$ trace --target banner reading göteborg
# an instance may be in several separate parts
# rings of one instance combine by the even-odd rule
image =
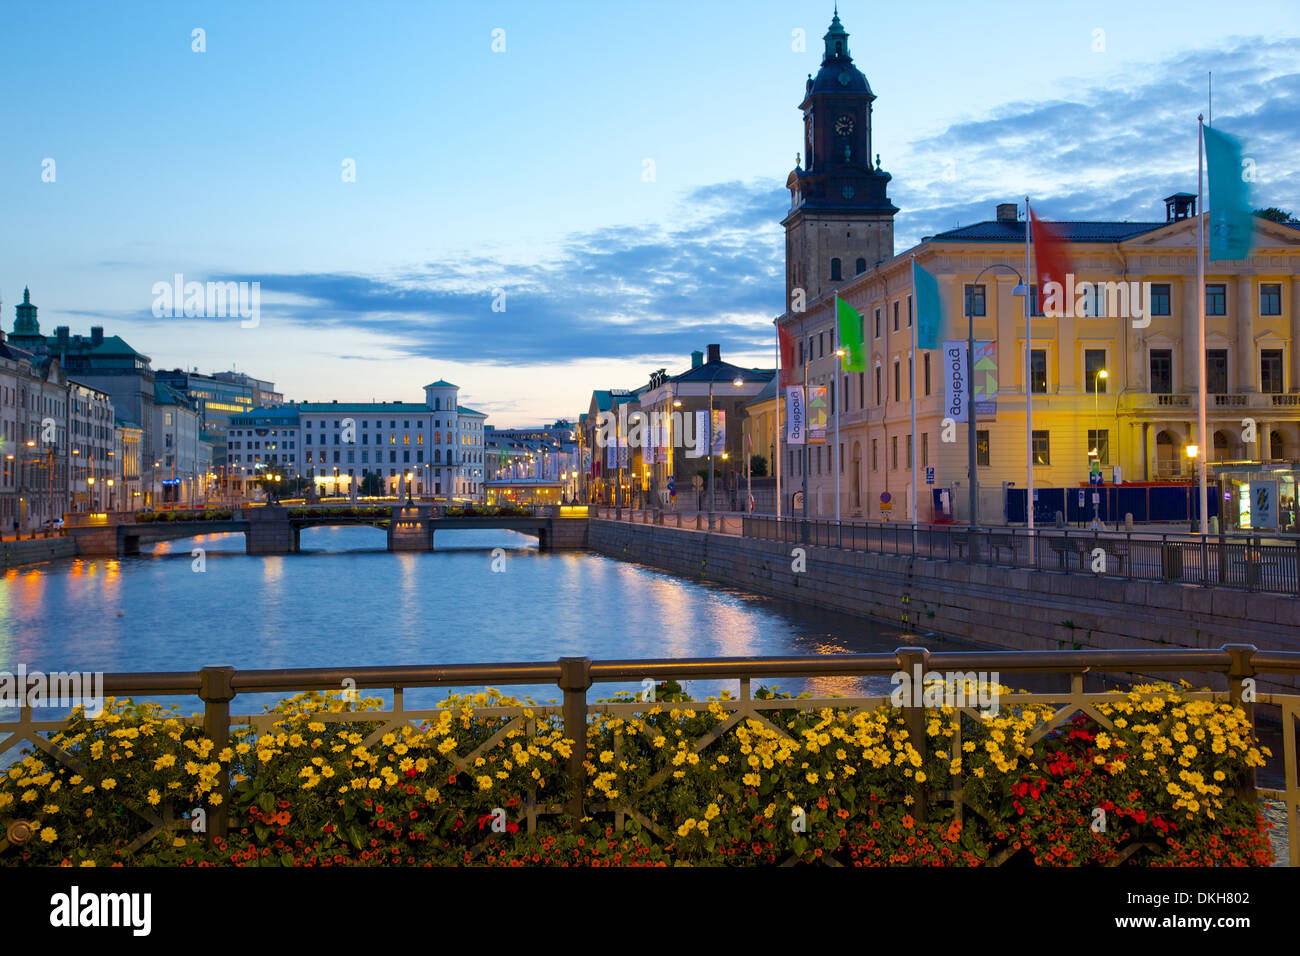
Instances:
[[[804,445],[806,440],[805,433],[806,423],[803,388],[799,385],[786,388],[786,440],[789,445]]]
[[[943,344],[945,402],[944,415],[956,422],[965,422],[967,405],[966,385],[967,373],[967,343],[962,340],[946,340]],[[974,377],[975,381],[974,400],[977,419],[997,417],[997,364],[996,341],[977,341],[975,345]]]

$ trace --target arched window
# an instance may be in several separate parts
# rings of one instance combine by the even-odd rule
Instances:
[[[858,258],[856,261],[856,274],[861,274],[866,271],[867,266],[865,258]]]
[[[841,260],[838,258],[831,258],[831,269],[830,278],[834,281],[838,281],[842,279],[841,268]]]

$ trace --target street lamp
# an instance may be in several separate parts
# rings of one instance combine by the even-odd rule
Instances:
[[[994,269],[1004,269],[1015,275],[1018,281],[1012,292],[1013,296],[1024,296],[1028,294],[1028,290],[1020,273],[1015,268],[1003,263],[995,263],[980,270],[971,284],[971,293],[965,296],[965,307],[968,323],[966,401],[967,406],[969,490],[970,506],[969,527],[973,532],[977,525],[978,483],[976,457],[976,419],[974,401],[974,338],[972,304],[973,294],[984,274]],[[974,540],[971,544],[973,557]],[[1032,447],[1029,455],[1032,462]],[[1032,501],[1027,505],[1032,508]]]
[[[725,369],[717,369],[714,373],[709,383],[709,403],[708,426],[709,456],[709,497],[708,530],[713,531],[715,527],[715,495],[714,462],[713,408],[714,384],[718,377],[718,373]],[[732,385],[738,388],[743,386],[744,382],[742,377],[738,375],[732,379]]]
[[[1099,401],[1101,384],[1108,379],[1108,371],[1103,368],[1097,371],[1094,377],[1094,446],[1089,455],[1096,457],[1099,476],[1101,467],[1100,454]],[[1099,491],[1092,490],[1093,499],[1094,522],[1097,521],[1100,496]]]

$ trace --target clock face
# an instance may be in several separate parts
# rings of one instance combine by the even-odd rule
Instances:
[[[844,70],[837,77],[839,83],[843,86],[848,86],[851,81],[851,76],[850,71]]]
[[[836,119],[835,128],[836,133],[842,136],[846,136],[852,133],[854,126],[854,122],[852,116],[848,114],[843,114]]]

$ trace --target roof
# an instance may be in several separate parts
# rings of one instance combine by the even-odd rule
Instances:
[[[154,385],[154,403],[160,405],[173,405],[185,407],[191,407],[188,399],[180,392],[163,381],[155,380]]]
[[[424,403],[361,403],[325,402],[323,403],[300,403],[297,407],[304,413],[317,414],[339,412],[356,412],[370,414],[383,414],[396,413],[409,414],[432,413],[434,410]]]
[[[458,415],[486,418],[487,417],[487,413],[477,411],[463,404],[458,406],[456,410]]]
[[[774,374],[768,383],[750,402],[746,403],[746,407],[762,404],[768,402],[774,401],[777,396],[777,376]]]
[[[291,405],[282,406],[260,406],[231,416],[231,423],[235,424],[242,419],[250,419],[288,421],[296,420],[298,416],[298,407]]]
[[[668,378],[669,382],[686,383],[698,382],[702,383],[730,381],[738,377],[745,382],[766,382],[774,376],[776,370],[764,369],[742,368],[726,362],[706,362],[679,375]]]
[[[444,380],[439,380],[437,381],[425,386],[425,388],[453,388],[458,389],[459,387]]]
[[[1167,222],[1108,222],[1069,221],[1047,223],[1065,240],[1071,242],[1120,242],[1171,224]],[[942,242],[949,241],[980,241],[1024,244],[1025,236],[1025,224],[1021,221],[1013,222],[996,220],[981,222],[942,232],[930,237],[928,241]]]

